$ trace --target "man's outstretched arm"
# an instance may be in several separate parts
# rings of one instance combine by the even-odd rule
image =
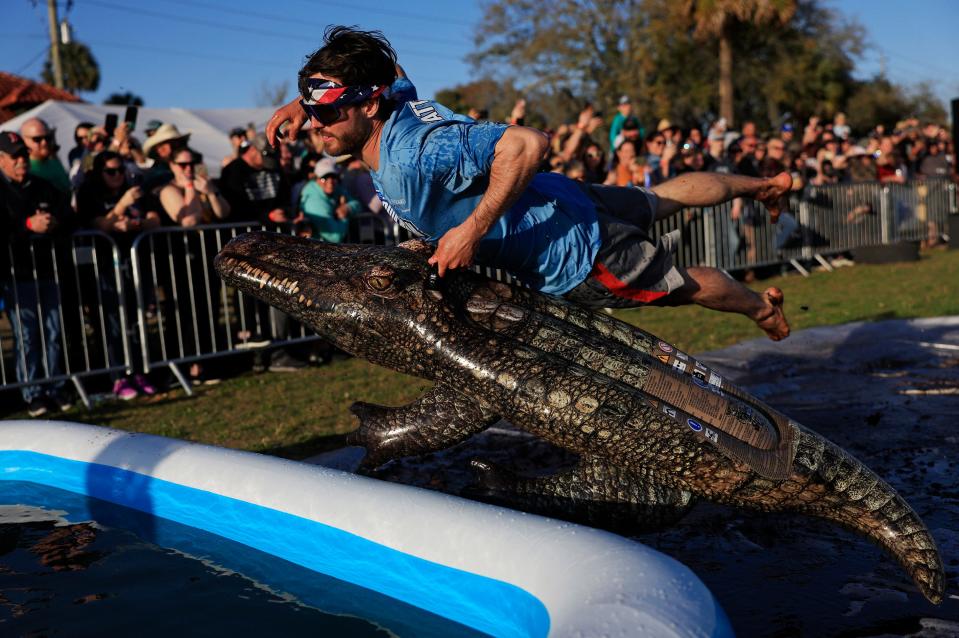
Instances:
[[[792,178],[786,171],[769,178],[759,178],[710,172],[690,172],[657,185],[651,189],[660,199],[656,218],[661,219],[688,207],[712,206],[739,197],[749,197],[763,203],[770,212],[773,222],[776,222],[781,211],[781,199],[792,187]]]
[[[495,147],[487,190],[474,211],[459,225],[452,228],[440,238],[435,252],[428,262],[437,265],[439,275],[443,276],[447,269],[471,266],[480,239],[491,229],[493,225],[519,198],[535,175],[548,147],[546,136],[537,130],[525,127],[512,126],[507,128]]]

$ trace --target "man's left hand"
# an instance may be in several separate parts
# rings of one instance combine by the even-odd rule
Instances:
[[[451,229],[440,238],[435,252],[429,259],[429,264],[436,264],[439,276],[443,277],[448,269],[471,267],[481,236],[477,237],[471,223],[468,220],[462,224]]]

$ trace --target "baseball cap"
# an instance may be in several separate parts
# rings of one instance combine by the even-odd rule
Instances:
[[[621,105],[630,103],[630,99],[627,95],[623,95],[619,98],[618,103]]]
[[[338,175],[335,159],[331,158],[325,157],[317,161],[314,170],[314,176],[320,178],[333,174]]]
[[[242,127],[233,127],[229,132],[229,137],[246,137],[246,129]]]
[[[791,132],[794,130],[792,125],[789,123],[784,123],[781,127],[781,131],[786,132]]]
[[[246,139],[241,142],[240,149],[245,150],[251,146],[255,147],[259,151],[264,154],[270,153],[274,152],[269,143],[265,134],[263,133],[257,133],[252,140]]]
[[[28,153],[28,150],[24,141],[20,135],[14,132],[3,131],[0,135],[0,151],[12,156]]]

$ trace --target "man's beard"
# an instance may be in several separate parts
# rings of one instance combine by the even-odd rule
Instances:
[[[332,156],[348,154],[357,157],[361,157],[363,147],[369,137],[372,127],[368,120],[363,119],[359,121],[354,129],[345,132],[341,135],[335,136],[328,134],[333,139],[330,141],[324,141],[325,151]]]

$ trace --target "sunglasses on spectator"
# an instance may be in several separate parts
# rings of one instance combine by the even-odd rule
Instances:
[[[32,136],[30,139],[36,144],[40,144],[44,142],[51,143],[53,142],[53,135],[51,134],[40,136]]]
[[[332,81],[315,78],[309,78],[307,82],[308,93],[304,94],[304,99],[300,99],[300,104],[308,116],[326,127],[343,119],[342,107],[360,103],[377,97],[382,94],[386,87],[373,85],[351,86],[344,86]]]
[[[173,162],[182,169],[191,168],[196,167],[194,166],[198,163],[194,161],[188,161],[184,162]]]
[[[122,174],[123,170],[121,167],[104,167],[103,171],[102,171],[104,175],[111,176],[116,176]]]

